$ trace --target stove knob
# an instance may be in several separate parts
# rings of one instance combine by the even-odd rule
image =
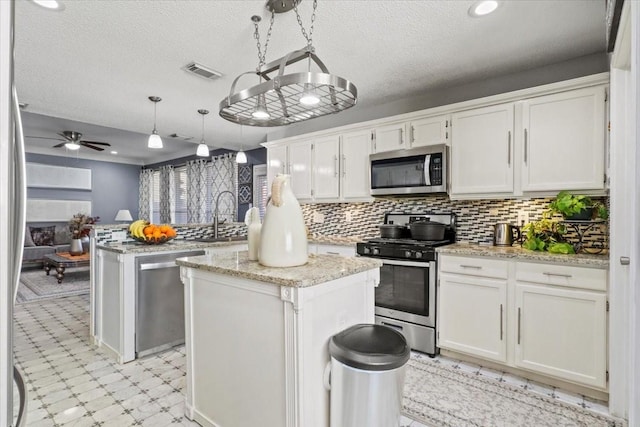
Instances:
[[[380,251],[379,248],[373,248],[372,251],[373,255],[379,255]]]
[[[371,251],[369,247],[364,247],[363,249],[363,253],[366,254],[370,254]]]
[[[415,258],[422,258],[423,254],[422,252],[418,251],[416,251],[415,254]]]
[[[407,258],[411,258],[412,253],[411,252],[410,250],[406,250],[405,253],[405,257]]]

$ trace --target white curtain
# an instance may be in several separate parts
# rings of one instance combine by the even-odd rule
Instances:
[[[220,195],[218,207],[219,208],[218,217],[220,221],[233,222],[237,221],[237,175],[238,169],[235,160],[235,154],[229,153],[212,157],[211,168],[212,166],[211,177],[211,191],[214,204]],[[229,191],[233,194],[221,194],[225,191]]]
[[[160,175],[159,176],[159,205],[160,223],[175,223],[175,172],[172,165],[167,165],[159,168]]]
[[[139,205],[138,218],[141,219],[151,220],[151,216],[152,206],[151,206],[153,186],[153,170],[147,169],[143,169],[140,171],[139,186]]]
[[[212,203],[211,181],[211,175],[212,169],[211,164],[208,160],[200,159],[198,160],[188,161],[186,165],[187,183],[187,223],[204,223],[210,221],[210,215]],[[209,221],[207,218],[209,213]]]

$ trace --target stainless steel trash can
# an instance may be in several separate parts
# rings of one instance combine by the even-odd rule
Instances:
[[[387,326],[372,324],[357,324],[331,337],[329,347],[331,358],[330,383],[330,427],[396,427],[400,425],[400,411],[402,403],[405,365],[410,355],[410,349],[403,334]]]

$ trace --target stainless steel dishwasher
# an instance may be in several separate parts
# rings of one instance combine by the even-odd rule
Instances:
[[[142,357],[184,343],[185,335],[184,300],[184,288],[180,279],[179,266],[176,265],[175,260],[181,257],[202,255],[206,254],[202,250],[167,254],[159,254],[137,257],[136,262],[136,323],[135,346],[136,357]]]

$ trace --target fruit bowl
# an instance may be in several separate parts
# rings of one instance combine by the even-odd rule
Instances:
[[[174,239],[174,237],[170,237],[164,236],[156,238],[149,235],[146,239],[129,234],[129,237],[139,242],[150,245],[157,245],[166,243],[169,241]]]

